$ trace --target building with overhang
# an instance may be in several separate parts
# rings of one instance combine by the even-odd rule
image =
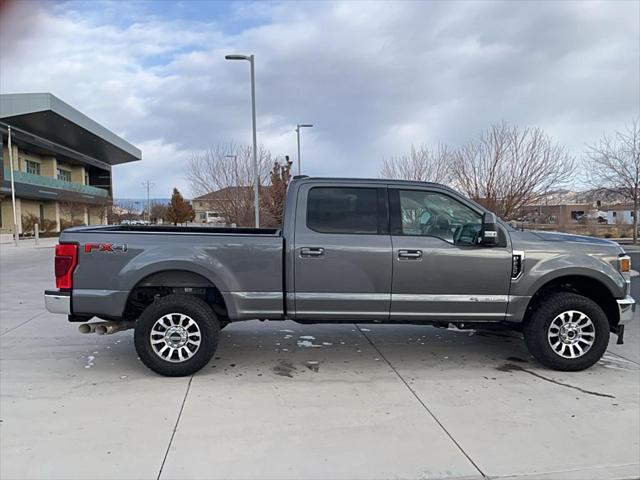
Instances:
[[[10,126],[18,233],[29,233],[34,223],[38,223],[40,231],[58,231],[72,225],[107,224],[107,207],[112,204],[112,166],[142,159],[141,151],[131,144],[50,93],[30,93],[26,94],[0,94],[0,135],[2,141],[0,179],[0,233],[13,233],[13,212],[11,196],[11,172],[8,135]]]

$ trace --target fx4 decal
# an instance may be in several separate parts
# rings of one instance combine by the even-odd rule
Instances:
[[[127,244],[103,243],[86,243],[84,246],[85,253],[91,253],[95,251],[102,252],[106,252],[117,253],[115,252],[123,253],[127,251]]]

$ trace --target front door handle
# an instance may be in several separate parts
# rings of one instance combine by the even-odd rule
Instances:
[[[303,257],[318,257],[323,255],[324,253],[324,249],[319,247],[305,247],[300,249],[300,256]]]
[[[421,258],[422,256],[422,251],[420,250],[399,250],[398,253],[398,258],[404,260],[417,260]]]

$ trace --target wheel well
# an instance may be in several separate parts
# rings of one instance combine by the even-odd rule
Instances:
[[[619,312],[617,303],[615,298],[606,285],[598,280],[589,277],[575,275],[577,276],[566,276],[554,279],[543,285],[533,296],[529,303],[525,317],[526,322],[534,306],[547,295],[563,291],[575,293],[585,296],[595,302],[601,307],[608,319],[611,326],[617,325],[619,321]]]
[[[180,293],[199,297],[209,304],[222,322],[228,321],[228,315],[226,303],[218,288],[206,278],[196,273],[182,270],[166,270],[149,275],[138,282],[130,292],[124,309],[124,319],[136,320],[144,310],[157,299],[172,294]]]

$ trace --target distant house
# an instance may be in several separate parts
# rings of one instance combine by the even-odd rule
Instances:
[[[192,203],[196,215],[195,222],[229,226],[250,227],[254,225],[254,190],[252,186],[231,186],[193,198]],[[260,212],[260,226],[270,227],[278,226],[273,217],[265,208],[261,207]],[[260,186],[261,203],[270,193],[270,186]]]
[[[196,197],[191,201],[196,215],[195,221],[201,223],[206,223],[222,225],[229,223],[234,220],[227,218],[230,211],[239,210],[245,210],[248,208],[252,208],[253,188],[244,186],[231,186]]]
[[[523,208],[523,213],[524,219],[534,221],[538,223],[565,224],[578,223],[584,216],[589,217],[595,210],[591,203],[582,203],[570,204],[564,203],[552,205],[547,204],[543,205],[530,205]]]
[[[633,204],[622,204],[610,206],[602,209],[605,211],[607,218],[607,224],[633,224],[634,213],[633,208]]]

